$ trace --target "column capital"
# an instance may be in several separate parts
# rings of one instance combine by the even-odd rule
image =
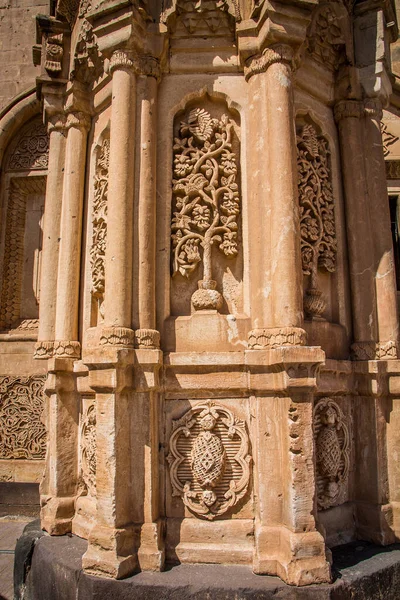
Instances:
[[[382,106],[382,102],[377,98],[369,98],[364,101],[364,114],[369,117],[378,119],[381,122],[383,114]]]
[[[82,129],[88,132],[91,126],[91,119],[90,115],[84,112],[80,111],[72,111],[68,113],[66,123],[66,128],[69,129],[74,127],[78,129]]]
[[[345,118],[361,118],[364,113],[364,105],[362,101],[356,100],[341,100],[335,104],[334,109],[334,115],[336,123]]]
[[[57,113],[48,117],[47,126],[49,134],[54,131],[58,131],[64,133],[67,127],[67,115],[62,113]]]
[[[247,82],[253,75],[264,72],[274,63],[283,63],[288,65],[293,71],[294,65],[294,52],[291,46],[284,44],[279,44],[265,48],[261,54],[253,56],[247,60],[244,69],[245,78]]]
[[[111,75],[116,69],[126,69],[131,70],[134,74],[154,77],[159,81],[161,76],[161,72],[159,60],[153,56],[149,55],[139,55],[132,52],[119,49],[114,51],[110,60],[109,71]]]

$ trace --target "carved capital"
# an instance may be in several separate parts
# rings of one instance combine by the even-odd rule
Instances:
[[[135,66],[135,62],[131,54],[125,51],[119,49],[114,51],[110,60],[109,71],[111,75],[115,70],[120,69],[130,69],[134,70]]]
[[[87,131],[89,131],[91,124],[91,118],[87,113],[80,111],[69,112],[67,119],[66,127],[68,129],[73,127]]]
[[[113,54],[110,61],[109,71],[111,75],[116,69],[128,69],[133,71],[137,75],[142,75],[154,77],[159,81],[161,76],[161,72],[159,60],[150,55],[139,55],[121,50],[116,50]]]
[[[352,360],[358,361],[375,360],[396,360],[398,356],[397,342],[390,340],[386,342],[376,342],[372,341],[362,342],[355,342],[351,347],[351,352]]]
[[[100,345],[105,346],[114,346],[133,347],[134,345],[135,335],[133,330],[128,328],[120,327],[107,327],[102,330],[100,341]]]
[[[334,110],[334,114],[336,122],[338,122],[342,119],[347,118],[361,118],[364,113],[364,106],[362,102],[355,100],[343,100],[335,104]]]
[[[61,340],[56,340],[53,344],[53,357],[62,358],[68,358],[79,359],[81,355],[81,347],[78,341]]]
[[[34,355],[35,359],[47,360],[53,356],[54,341],[39,341],[35,344]]]
[[[302,328],[287,327],[285,328],[270,328],[254,329],[249,332],[248,339],[249,348],[254,349],[276,348],[282,346],[301,346],[306,345],[307,339],[307,334]]]
[[[142,349],[158,349],[160,346],[160,334],[157,330],[149,329],[139,329],[135,331],[135,347]]]
[[[369,99],[364,102],[364,112],[365,116],[376,119],[380,121],[382,120],[383,113],[382,108],[382,102],[378,99]]]
[[[253,75],[264,72],[274,63],[283,63],[288,65],[292,70],[294,66],[293,58],[294,60],[294,51],[290,46],[283,44],[277,44],[277,45],[264,49],[261,55],[254,56],[248,59],[244,68],[245,78],[247,82]]]
[[[58,131],[62,133],[66,132],[67,122],[67,116],[64,114],[56,114],[49,116],[47,125],[49,134],[50,134],[54,131]]]

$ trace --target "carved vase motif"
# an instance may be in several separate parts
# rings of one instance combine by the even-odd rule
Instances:
[[[168,457],[173,495],[181,497],[185,505],[195,514],[211,520],[223,514],[243,497],[249,485],[251,457],[249,453],[249,441],[244,422],[240,421],[226,408],[209,402],[201,403],[190,410],[178,420],[173,421],[173,429],[169,443],[170,453]]]
[[[314,409],[314,431],[316,451],[317,483],[317,501],[319,509],[325,509],[338,504],[344,501],[344,493],[349,471],[350,442],[348,422],[338,404],[329,398],[323,398],[316,405]]]
[[[175,138],[173,191],[174,207],[171,228],[173,267],[173,273],[188,277],[195,271],[199,264],[203,261],[203,279],[198,282],[199,289],[195,291],[192,297],[192,303],[195,310],[219,310],[222,305],[222,297],[212,276],[213,266],[212,248],[216,246],[226,257],[233,258],[238,254],[238,216],[240,212],[240,202],[238,186],[236,179],[237,172],[236,155],[232,151],[232,139],[234,123],[227,115],[222,115],[220,119],[214,118],[205,109],[195,108],[189,112],[186,120],[180,123],[179,137]]]

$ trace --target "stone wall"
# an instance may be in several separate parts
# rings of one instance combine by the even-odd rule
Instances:
[[[0,51],[2,67],[0,71],[0,110],[4,109],[12,100],[17,95],[35,85],[35,79],[39,72],[32,62],[32,46],[35,42],[35,16],[40,13],[49,14],[49,0],[0,0]]]

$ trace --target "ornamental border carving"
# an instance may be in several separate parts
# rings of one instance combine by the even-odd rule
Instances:
[[[135,334],[133,330],[128,328],[118,327],[107,327],[102,330],[99,345],[119,346],[126,347],[133,347],[135,340]]]
[[[285,328],[263,328],[251,330],[248,335],[248,345],[250,349],[272,349],[283,346],[304,346],[307,342],[307,335],[304,329],[291,327],[287,327]]]
[[[362,342],[356,342],[351,345],[351,356],[353,361],[378,360],[396,360],[398,357],[398,346],[396,342],[392,340],[385,342],[376,342],[372,341]]]
[[[208,400],[192,407],[180,418],[172,421],[172,431],[169,441],[169,453],[167,457],[173,496],[181,498],[185,506],[196,516],[212,520],[223,515],[237,504],[247,492],[250,480],[250,467],[252,458],[249,452],[249,439],[244,421],[239,420],[227,407]]]
[[[89,496],[96,497],[96,415],[96,406],[94,402],[87,405],[82,415],[81,432],[81,470],[82,478]]]

